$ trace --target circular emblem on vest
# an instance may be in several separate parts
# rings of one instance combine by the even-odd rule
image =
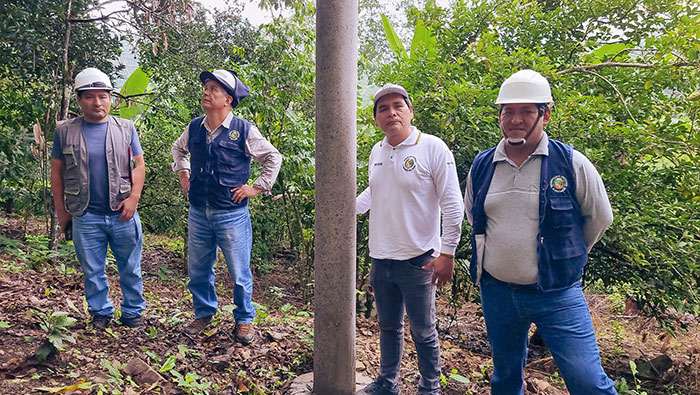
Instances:
[[[556,192],[564,192],[566,189],[568,185],[568,181],[567,180],[564,176],[558,175],[553,177],[552,177],[550,181],[550,187]]]
[[[239,131],[235,130],[231,130],[229,134],[229,138],[232,140],[236,140],[238,139],[240,135]]]
[[[415,168],[416,164],[416,160],[414,156],[409,156],[404,159],[403,169],[406,171],[411,171]]]

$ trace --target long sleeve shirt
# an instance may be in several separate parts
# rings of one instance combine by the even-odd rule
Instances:
[[[356,198],[356,210],[358,214],[370,211],[370,230],[369,239],[370,257],[377,259],[389,259],[406,260],[422,254],[432,249],[435,257],[441,252],[454,254],[461,235],[461,224],[464,212],[454,158],[446,144],[437,137],[420,132],[417,128],[413,127],[411,133],[400,145],[392,146],[384,139],[373,147],[369,161],[369,187]],[[442,213],[442,233],[439,231]]]
[[[245,143],[246,154],[262,165],[262,169],[259,177],[253,182],[253,186],[256,187],[266,193],[269,193],[275,181],[280,169],[282,161],[282,156],[276,148],[267,140],[262,135],[258,128],[252,125]],[[189,123],[182,134],[174,143],[171,151],[174,159],[172,166],[173,171],[177,172],[184,171],[190,171],[190,162],[188,157],[189,127]],[[206,122],[206,116],[202,121],[207,131],[207,143],[211,143],[225,127],[229,126],[233,118],[233,114],[229,113],[219,126],[212,130],[209,127]]]

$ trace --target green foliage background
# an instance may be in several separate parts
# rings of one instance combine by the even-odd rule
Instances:
[[[556,103],[547,134],[575,146],[594,162],[606,183],[616,221],[592,252],[585,279],[626,290],[646,311],[667,322],[671,311],[700,313],[697,291],[700,285],[700,135],[697,124],[699,76],[700,22],[698,2],[617,0],[580,2],[566,1],[452,1],[449,7],[438,7],[434,1],[411,1],[392,11],[376,0],[361,0],[358,114],[358,191],[367,184],[367,159],[372,146],[383,137],[372,120],[371,93],[386,82],[400,83],[410,92],[415,108],[415,126],[445,140],[455,154],[460,179],[464,182],[474,156],[500,140],[494,101],[501,82],[519,68],[532,68],[544,74],[551,82]],[[255,234],[254,255],[257,271],[272,271],[274,254],[284,254],[297,266],[299,287],[310,291],[313,258],[314,160],[315,18],[313,1],[263,1],[274,17],[271,23],[255,27],[241,17],[241,5],[233,0],[226,12],[210,12],[191,2],[164,2],[174,10],[157,23],[154,15],[135,10],[130,29],[116,30],[107,20],[75,24],[68,58],[71,71],[94,65],[113,75],[122,40],[129,40],[150,83],[138,97],[125,92],[114,112],[135,118],[146,154],[147,170],[146,186],[140,205],[141,218],[151,231],[182,235],[185,231],[187,205],[171,167],[170,147],[190,119],[201,114],[199,72],[214,68],[234,68],[253,92],[234,112],[257,125],[286,158],[272,195],[253,199],[251,206]],[[14,0],[1,4],[0,39],[0,200],[4,206],[42,214],[42,171],[32,151],[32,125],[38,120],[48,141],[55,123],[56,103],[64,89],[61,79],[66,0],[43,0],[30,4]],[[469,227],[465,225],[457,276],[450,294],[454,301],[471,297],[471,285],[464,270],[469,254]],[[358,284],[366,283],[368,261],[366,216],[358,219]],[[85,15],[93,0],[74,1],[74,15]]]

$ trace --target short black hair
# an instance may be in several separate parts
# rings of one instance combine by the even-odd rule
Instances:
[[[412,105],[409,99],[405,97],[402,96],[402,97],[409,108],[412,109]],[[373,106],[373,116],[376,118],[377,107],[375,102],[375,104]]]

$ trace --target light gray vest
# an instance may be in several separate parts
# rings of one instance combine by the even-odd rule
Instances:
[[[58,123],[56,130],[62,148],[63,164],[62,175],[63,179],[65,208],[73,216],[81,215],[89,204],[89,157],[87,144],[83,134],[82,125],[83,117],[78,117]],[[131,161],[129,148],[131,143],[133,127],[131,120],[109,116],[106,140],[106,158],[107,162],[110,208],[115,211],[121,202],[130,196],[131,190]]]

